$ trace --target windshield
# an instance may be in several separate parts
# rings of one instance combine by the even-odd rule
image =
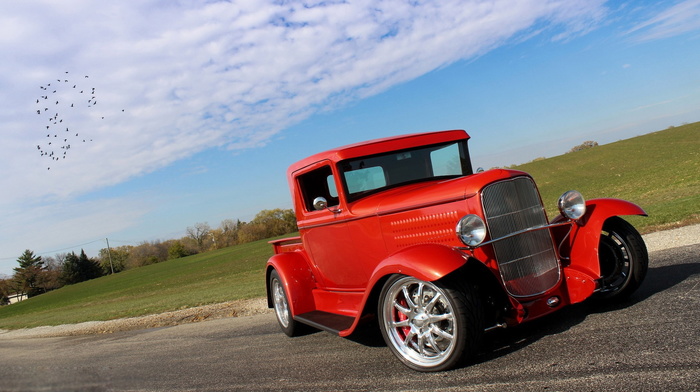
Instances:
[[[440,179],[459,177],[472,174],[472,170],[467,148],[466,140],[427,146],[423,146],[407,150],[396,151],[344,161],[340,163],[343,182],[347,192],[349,201],[356,200],[366,195],[403,184]]]

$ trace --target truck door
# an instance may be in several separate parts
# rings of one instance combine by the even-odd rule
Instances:
[[[302,202],[300,207],[304,210],[298,216],[302,217],[298,224],[304,246],[310,258],[317,281],[326,289],[339,289],[343,290],[361,288],[367,279],[353,263],[354,248],[359,245],[353,244],[348,233],[347,222],[348,212],[338,190],[337,178],[329,161],[322,161],[315,165],[308,171],[295,177]],[[317,204],[321,198],[326,201],[325,206]]]

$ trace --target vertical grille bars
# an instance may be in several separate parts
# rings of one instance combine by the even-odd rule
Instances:
[[[509,293],[517,298],[541,294],[556,285],[560,277],[559,265],[549,230],[536,230],[492,243],[502,278]],[[547,224],[546,217],[534,182],[529,177],[519,177],[514,179],[499,182],[486,186],[482,193],[482,202],[489,232],[491,239],[497,239],[517,231]]]

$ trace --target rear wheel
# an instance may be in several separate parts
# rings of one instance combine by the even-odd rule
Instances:
[[[302,331],[303,325],[293,319],[289,305],[288,298],[285,291],[283,281],[276,270],[272,270],[270,274],[269,281],[270,293],[276,316],[279,325],[283,332],[290,337],[299,335]]]
[[[472,287],[461,288],[446,282],[426,282],[413,277],[396,275],[388,281],[381,292],[378,311],[380,328],[385,341],[394,354],[408,367],[420,371],[440,371],[454,367],[462,360],[474,354],[483,331],[483,311],[477,302],[475,291]]]
[[[624,298],[633,293],[641,284],[646,275],[648,268],[648,253],[644,242],[641,236],[634,227],[620,217],[611,217],[604,223],[599,244],[599,256],[601,271],[601,290],[596,294],[596,298]]]

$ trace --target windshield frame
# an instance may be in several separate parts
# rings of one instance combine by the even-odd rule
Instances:
[[[344,160],[337,163],[339,178],[348,202],[352,202],[367,196],[405,185],[424,182],[457,178],[473,174],[467,143],[468,139],[452,141],[414,147]],[[365,190],[358,181],[354,185],[347,174],[364,170],[368,170],[377,167],[381,168],[384,176],[383,183],[376,171],[373,179],[365,181]],[[442,151],[446,151],[451,154],[446,161],[433,154]],[[450,148],[456,148],[456,151],[449,151]],[[445,174],[436,173],[436,169]],[[367,186],[370,181],[375,184]]]

